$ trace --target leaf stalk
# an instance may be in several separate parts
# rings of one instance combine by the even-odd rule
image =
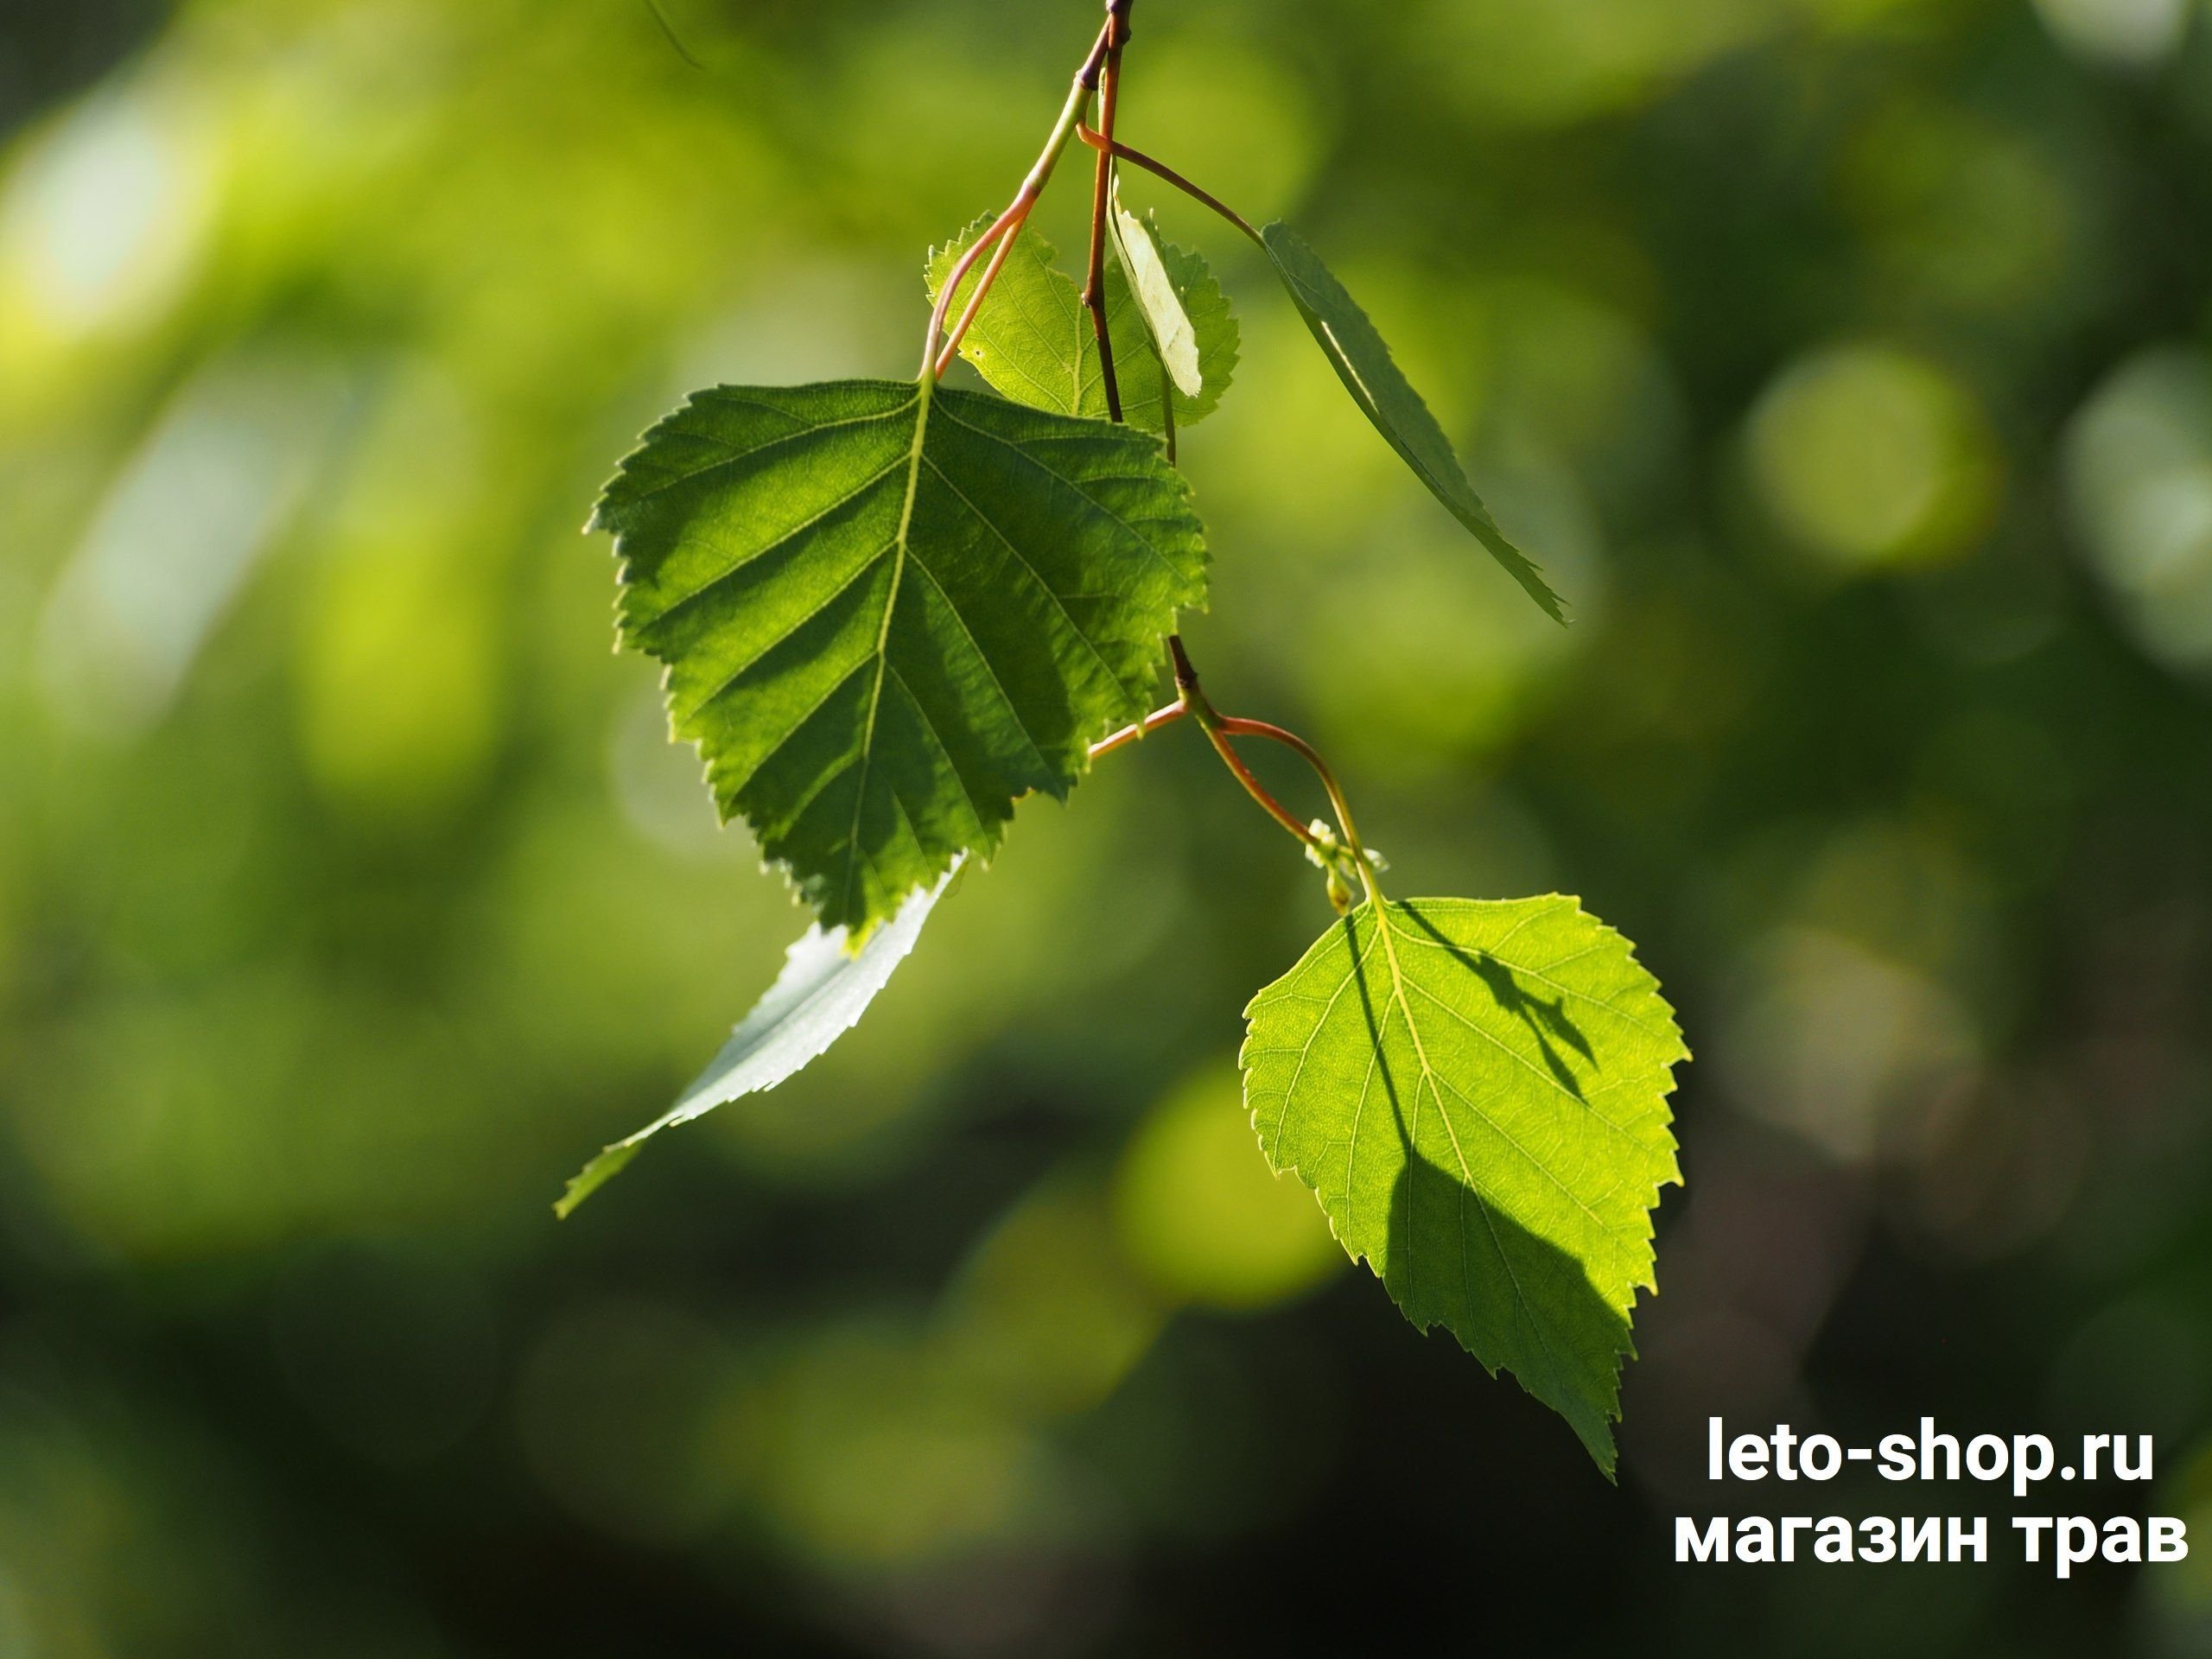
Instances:
[[[1246,735],[1262,738],[1288,747],[1305,759],[1316,773],[1328,796],[1343,838],[1370,900],[1379,903],[1382,896],[1375,877],[1374,862],[1363,847],[1344,794],[1332,769],[1310,743],[1293,732],[1267,721],[1228,716],[1220,722],[1225,736]]]
[[[1220,759],[1257,804],[1301,844],[1318,851],[1321,846],[1317,837],[1263,786],[1239,756],[1224,730],[1224,720],[1207,697],[1179,633],[1168,635],[1167,641],[1181,702],[1195,719]]]
[[[1114,139],[1109,133],[1086,126],[1079,127],[1077,136],[1103,156],[1125,161],[1151,172],[1224,218],[1256,244],[1265,246],[1262,235],[1252,225],[1228,206],[1175,170],[1143,152]]]
[[[1176,702],[1153,712],[1139,722],[1124,727],[1090,746],[1087,758],[1094,760],[1185,716],[1190,710],[1179,697]]]
[[[1099,84],[1102,71],[1116,35],[1116,16],[1111,13],[1071,85],[1069,96],[1039,156],[1007,207],[960,257],[942,288],[928,325],[919,378],[934,379],[944,373],[1002,264],[1014,238],[1043,192],[1065,149],[1081,126],[1084,111]],[[976,261],[996,244],[998,250],[963,311],[942,355],[938,346],[951,301]]]
[[[1106,0],[1107,21],[1080,70],[1043,149],[1013,200],[957,259],[940,290],[930,322],[920,377],[926,390],[947,370],[1070,140],[1078,137],[1096,152],[1086,279],[1082,296],[1096,340],[1109,418],[1121,423],[1123,417],[1104,297],[1105,238],[1116,160],[1125,160],[1152,172],[1225,219],[1256,243],[1262,239],[1248,220],[1173,169],[1113,137],[1122,57],[1135,0]],[[1304,738],[1269,722],[1221,715],[1206,696],[1179,633],[1166,636],[1179,696],[1176,701],[1088,747],[1093,761],[1188,715],[1197,721],[1224,764],[1250,796],[1276,823],[1333,871],[1348,851],[1369,901],[1379,904],[1382,898],[1343,790],[1329,766]],[[1237,753],[1232,739],[1241,736],[1262,738],[1294,749],[1313,768],[1329,798],[1344,845],[1334,846],[1299,820],[1262,785]],[[988,251],[991,258],[956,322],[945,328],[950,302],[977,262]],[[1082,118],[1094,94],[1098,101],[1098,127],[1091,128]],[[1173,454],[1172,394],[1166,394],[1168,418],[1166,442]],[[1334,893],[1341,870],[1331,877]]]

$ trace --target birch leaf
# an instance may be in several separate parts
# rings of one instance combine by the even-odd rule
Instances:
[[[1637,1291],[1654,1288],[1651,1216],[1661,1185],[1680,1180],[1667,1103],[1674,1065],[1688,1057],[1672,1013],[1625,938],[1582,911],[1575,899],[1552,896],[1495,903],[1438,898],[1363,905],[1332,925],[1291,970],[1251,1001],[1243,1053],[1246,1101],[1268,1163],[1313,1187],[1346,1251],[1368,1263],[1416,1327],[1446,1326],[1488,1370],[1510,1369],[1529,1393],[1563,1414],[1610,1478],[1619,1376]]]
[[[849,927],[855,944],[963,855],[990,855],[1019,797],[1033,791],[1063,798],[1088,766],[1088,744],[1150,708],[1166,634],[1205,594],[1205,552],[1185,483],[1149,435],[914,382],[859,380],[783,388],[723,387],[699,393],[652,429],[604,492],[593,523],[615,534],[620,641],[663,661],[672,730],[699,747],[719,810],[750,823],[767,858],[785,868],[826,928]]]

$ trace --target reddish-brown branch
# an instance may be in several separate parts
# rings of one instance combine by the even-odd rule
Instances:
[[[1095,171],[1086,280],[1082,299],[1089,310],[1100,358],[1102,382],[1110,421],[1120,423],[1123,417],[1103,289],[1106,216],[1109,210],[1114,161],[1109,150],[1100,150]],[[1128,15],[1134,0],[1108,0],[1108,45],[1099,83],[1099,129],[1110,142],[1115,123],[1122,54],[1128,33]]]
[[[1027,205],[1018,199],[959,257],[938,296],[929,326],[923,366],[924,373],[940,376],[949,363],[952,348],[949,348],[941,360],[936,345],[944,330],[945,316],[953,298],[975,262],[996,243],[1010,246],[1013,234],[1027,212]],[[1001,261],[995,258],[963,315],[959,327],[963,330],[979,305]]]
[[[938,296],[931,317],[920,372],[925,378],[933,380],[949,366],[959,339],[975,316],[1002,265],[1014,238],[1043,191],[1068,136],[1080,124],[1081,106],[1097,86],[1103,66],[1116,36],[1116,19],[1109,5],[1109,16],[1075,79],[1074,88],[1050,139],[1009,205],[957,262]],[[953,344],[940,355],[938,343],[951,301],[977,258],[996,243],[1000,249],[972,295],[954,333]]]
[[[1330,776],[1328,767],[1311,745],[1294,733],[1269,722],[1243,717],[1223,716],[1221,721],[1223,730],[1231,736],[1246,735],[1263,738],[1292,748],[1304,757],[1318,773],[1325,779]]]
[[[1332,769],[1310,743],[1293,732],[1268,722],[1244,718],[1225,717],[1219,723],[1225,734],[1255,736],[1282,744],[1303,757],[1318,776],[1327,794],[1344,841],[1370,898],[1380,896],[1375,884],[1371,861],[1368,858],[1344,792]]]
[[[1312,831],[1285,807],[1260,782],[1237,754],[1224,729],[1228,722],[1214,709],[1205,695],[1179,634],[1170,634],[1166,640],[1181,700],[1197,719],[1219,758],[1257,804],[1289,833],[1308,848],[1320,845]]]
[[[1217,724],[1205,727],[1207,737],[1221,760],[1254,799],[1291,835],[1306,846],[1319,846],[1319,842],[1311,830],[1274,798],[1250,772]]]
[[[1106,31],[1102,37],[1103,60],[1096,48],[1085,71],[1097,71],[1098,130],[1077,122],[1075,131],[1099,156],[1090,183],[1090,259],[1084,283],[1084,307],[1090,312],[1090,330],[1099,344],[1099,378],[1106,388],[1106,410],[1113,420],[1122,420],[1122,395],[1113,365],[1113,337],[1106,326],[1106,214],[1113,205],[1113,164],[1117,156],[1155,173],[1259,242],[1262,235],[1228,206],[1153,157],[1114,141],[1115,98],[1122,83],[1122,47],[1128,41],[1128,14],[1135,0],[1106,0]],[[1173,702],[1090,745],[1090,759],[1096,759],[1188,715],[1194,717],[1223,763],[1271,819],[1325,859],[1332,856],[1332,845],[1304,825],[1252,772],[1230,741],[1235,736],[1262,736],[1300,752],[1319,777],[1370,899],[1380,896],[1335,776],[1304,737],[1267,722],[1225,716],[1209,702],[1179,632],[1169,632],[1168,649],[1179,695]],[[1005,213],[991,229],[1005,237],[944,354],[948,363],[963,330],[1020,230],[1020,217],[1007,229]],[[1170,424],[1167,439],[1172,456],[1174,429]],[[1014,206],[1025,215],[1029,211],[1019,198]],[[978,248],[970,248],[966,264],[975,260]]]
[[[1130,162],[1154,174],[1223,217],[1256,243],[1265,244],[1259,232],[1233,209],[1171,168],[1141,151],[1113,139],[1109,132],[1081,126],[1077,136],[1104,157],[1109,156]]]
[[[1096,90],[1099,85],[1103,66],[1114,42],[1114,22],[1109,6],[1109,21],[1102,29],[1076,78],[1077,83],[1088,89]],[[1122,34],[1126,39],[1126,21]]]
[[[962,342],[1020,233],[1033,203],[1019,203],[985,234],[996,238],[998,246],[954,327],[946,334],[944,345],[935,363],[933,372],[940,378],[953,361]],[[947,281],[946,294],[953,292],[982,246],[968,249]],[[941,294],[939,302],[941,310],[946,296]]]

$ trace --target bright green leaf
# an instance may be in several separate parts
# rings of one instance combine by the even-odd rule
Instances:
[[[1078,282],[1056,267],[1053,246],[1025,226],[962,345],[961,353],[1002,395],[1033,407],[1099,418],[1108,413],[1096,341]],[[1200,255],[1155,238],[1160,257],[1192,332],[1201,385],[1196,397],[1176,391],[1173,414],[1179,428],[1201,419],[1217,407],[1239,359],[1239,331],[1227,297]],[[1109,322],[1124,416],[1131,425],[1153,432],[1162,430],[1160,366],[1128,282],[1118,264],[1109,262],[1105,279]],[[959,257],[990,221],[985,217],[930,256],[925,276],[933,303]],[[957,320],[990,256],[986,255],[963,281],[948,315]]]
[[[1482,543],[1541,607],[1555,620],[1564,620],[1561,601],[1528,558],[1507,539],[1472,487],[1448,439],[1420,395],[1412,388],[1367,315],[1303,239],[1287,225],[1277,221],[1262,231],[1262,245],[1307,326],[1362,411],[1436,498]]]
[[[627,1165],[645,1141],[664,1128],[695,1119],[719,1105],[772,1088],[817,1058],[858,1020],[912,949],[925,920],[952,877],[950,871],[935,887],[912,893],[889,923],[874,930],[855,950],[844,927],[823,929],[818,923],[789,948],[782,971],[709,1065],[667,1113],[644,1128],[607,1147],[569,1181],[554,1209],[562,1219]]]
[[[1510,901],[1427,899],[1363,905],[1332,927],[1287,975],[1258,994],[1246,1010],[1245,1096],[1268,1162],[1313,1187],[1347,1251],[1367,1261],[1414,1325],[1445,1325],[1493,1374],[1501,1365],[1566,1418],[1610,1477],[1619,1376],[1637,1290],[1654,1288],[1650,1217],[1660,1185],[1679,1180],[1668,1104],[1673,1065],[1688,1056],[1672,1013],[1624,938],[1581,911],[1576,899],[1555,895]]]
[[[1148,435],[912,382],[852,381],[784,388],[721,388],[699,393],[650,431],[604,493],[593,523],[613,532],[621,562],[619,624],[623,642],[663,660],[673,731],[699,746],[721,812],[749,822],[766,857],[785,867],[826,927],[849,926],[857,939],[964,853],[988,854],[1019,797],[1033,790],[1063,797],[1088,765],[1087,744],[1146,711],[1178,609],[1204,601],[1205,552],[1185,484]]]

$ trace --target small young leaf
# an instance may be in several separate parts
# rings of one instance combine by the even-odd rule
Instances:
[[[1688,1057],[1671,1010],[1623,937],[1581,911],[1575,899],[1554,896],[1503,902],[1432,899],[1363,905],[1332,926],[1289,972],[1252,1000],[1242,1055],[1247,1103],[1268,1162],[1313,1187],[1348,1253],[1367,1261],[1415,1326],[1445,1325],[1493,1374],[1501,1365],[1566,1418],[1610,1478],[1619,1375],[1637,1289],[1653,1289],[1650,1215],[1661,1185],[1680,1180],[1667,1104],[1673,1065]]]
[[[592,522],[617,538],[621,640],[662,660],[673,731],[699,746],[720,810],[750,823],[766,856],[785,867],[826,927],[849,926],[856,941],[963,855],[995,849],[1018,797],[1034,789],[1062,798],[1088,766],[1088,743],[1147,710],[1177,610],[1204,602],[1205,553],[1185,484],[1147,435],[909,381],[853,381],[782,388],[721,388],[698,393],[652,429],[604,492]]]
[[[892,920],[853,950],[846,929],[814,926],[787,950],[785,968],[709,1065],[668,1112],[648,1126],[607,1147],[569,1181],[554,1208],[563,1219],[626,1166],[644,1142],[664,1128],[697,1118],[717,1106],[776,1086],[821,1054],[856,1022],[912,947],[925,920],[957,870],[957,863],[934,887],[912,893]]]
[[[1468,480],[1451,443],[1427,405],[1406,379],[1370,319],[1305,241],[1285,223],[1267,226],[1261,233],[1266,251],[1313,336],[1361,410],[1435,497],[1474,535],[1545,612],[1555,620],[1564,620],[1561,601],[1530,561],[1504,536]]]
[[[1102,419],[1108,413],[1095,335],[1077,282],[1057,268],[1052,244],[1025,226],[962,345],[961,353],[1001,394],[1036,408]],[[1200,255],[1160,240],[1159,256],[1192,332],[1201,385],[1195,397],[1174,392],[1173,416],[1179,429],[1203,418],[1217,406],[1239,359],[1239,331],[1230,302]],[[1109,262],[1105,276],[1107,308],[1124,419],[1147,432],[1163,430],[1160,372],[1127,278],[1118,264]],[[930,255],[925,275],[932,303],[962,253],[990,222],[986,216]],[[979,279],[988,255],[964,279],[949,314],[957,318]]]
[[[1195,331],[1147,226],[1122,207],[1116,181],[1109,219],[1112,246],[1149,338],[1149,342],[1181,398],[1195,398],[1205,386]]]

